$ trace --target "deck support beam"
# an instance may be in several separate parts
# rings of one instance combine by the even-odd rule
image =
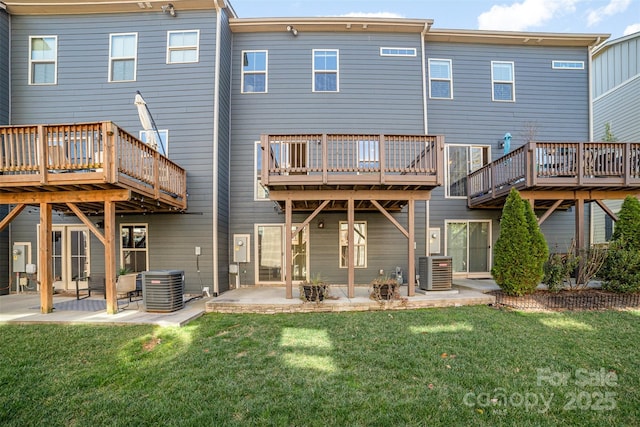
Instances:
[[[113,314],[117,313],[118,309],[116,289],[116,240],[115,236],[116,230],[116,222],[115,218],[116,204],[112,201],[104,201],[104,218],[105,240],[105,294],[108,314]]]
[[[292,200],[287,198],[285,206],[285,233],[284,231],[285,239],[285,272],[286,294],[286,299],[293,299],[292,272],[293,268],[292,245]]]
[[[355,203],[353,198],[348,198],[348,211],[347,215],[348,223],[348,247],[347,251],[348,267],[348,298],[355,298],[355,276],[354,243],[355,233],[354,229],[355,223],[355,216],[354,207]]]
[[[52,268],[52,238],[51,234],[52,228],[52,205],[48,203],[40,203],[40,222],[39,237],[38,260],[38,266],[40,285],[40,302],[41,313],[45,314],[53,312],[53,291]]]

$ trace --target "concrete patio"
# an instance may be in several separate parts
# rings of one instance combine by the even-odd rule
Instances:
[[[224,313],[261,313],[265,314],[286,313],[360,311],[385,310],[399,310],[438,307],[445,307],[489,304],[495,302],[495,297],[485,293],[492,290],[499,289],[493,280],[455,279],[453,289],[446,291],[424,291],[416,288],[416,294],[412,297],[406,297],[408,290],[406,286],[401,287],[401,296],[399,300],[386,301],[378,302],[369,298],[369,286],[355,286],[355,298],[348,298],[347,287],[337,285],[331,286],[331,297],[320,303],[310,302],[303,302],[299,297],[298,289],[294,286],[293,299],[286,299],[284,287],[251,287],[235,289],[224,293],[218,297],[206,301],[206,311]]]
[[[144,312],[142,301],[120,303],[120,310],[115,314],[107,314],[105,309],[96,309],[90,305],[96,305],[104,301],[101,295],[83,300],[83,309],[72,309],[81,306],[74,296],[54,294],[54,306],[60,308],[49,314],[40,314],[40,296],[36,293],[25,293],[0,296],[0,323],[65,323],[78,324],[82,323],[105,324],[148,324],[162,326],[182,326],[208,312],[231,313],[262,313],[266,314],[310,312],[331,312],[385,310],[401,310],[423,308],[489,304],[495,301],[494,296],[485,293],[498,288],[492,280],[455,279],[453,289],[449,291],[436,291],[428,292],[417,289],[415,297],[407,298],[407,286],[401,287],[402,299],[388,302],[379,302],[369,299],[369,286],[357,286],[355,298],[347,298],[347,286],[332,286],[331,291],[332,297],[319,304],[300,301],[296,287],[293,299],[285,299],[285,287],[248,287],[228,291],[215,298],[188,298],[183,309],[168,313]]]

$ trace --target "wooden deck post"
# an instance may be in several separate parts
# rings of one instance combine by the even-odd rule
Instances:
[[[39,239],[38,262],[38,267],[40,282],[41,313],[45,314],[53,312],[53,293],[52,266],[52,237],[51,233],[52,229],[52,205],[48,203],[40,203],[40,222]]]
[[[352,195],[348,200],[348,234],[348,247],[347,251],[348,265],[348,298],[355,298],[355,274],[354,245],[355,232],[354,229],[355,225],[354,200]]]
[[[115,314],[118,310],[116,290],[116,232],[115,209],[115,202],[111,201],[104,202],[105,258],[105,294],[108,314]]]
[[[288,197],[285,203],[285,229],[284,233],[285,239],[285,270],[286,296],[287,299],[293,299],[292,272],[293,268],[292,267],[293,262],[292,255],[292,199]]]
[[[408,202],[408,268],[408,296],[415,296],[415,199],[409,199]],[[428,229],[427,234],[428,236]]]
[[[584,261],[583,257],[580,257],[582,249],[585,249],[585,242],[584,233],[585,229],[584,222],[584,200],[581,196],[577,196],[575,202],[575,242],[576,240],[575,254],[579,260],[576,279],[582,276],[582,273],[584,269]]]

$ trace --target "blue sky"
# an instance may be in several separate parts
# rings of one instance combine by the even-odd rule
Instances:
[[[434,28],[526,31],[545,32],[598,33],[609,33],[615,38],[640,31],[640,0],[229,0],[238,16],[242,18],[265,17],[361,16],[434,19]]]

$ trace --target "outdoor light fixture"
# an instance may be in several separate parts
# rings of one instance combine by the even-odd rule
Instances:
[[[168,13],[170,16],[175,17],[177,16],[174,6],[172,3],[168,3],[167,5],[163,5],[161,8],[163,13]]]
[[[317,226],[319,229],[323,229],[325,226],[324,221],[322,218],[320,221],[319,219]]]
[[[286,27],[287,31],[291,33],[293,36],[297,36],[298,35],[298,31],[292,26],[290,25]]]

